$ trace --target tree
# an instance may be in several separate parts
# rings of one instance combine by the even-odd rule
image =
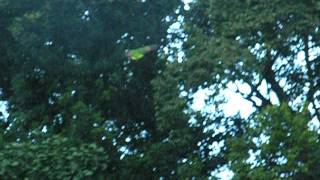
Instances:
[[[231,138],[229,142],[230,146],[230,150],[229,159],[231,163],[231,167],[235,173],[234,179],[317,179],[319,176],[319,160],[317,155],[319,152],[319,146],[318,133],[309,129],[308,125],[309,121],[309,113],[307,109],[300,113],[295,113],[285,104],[280,107],[268,107],[251,122],[247,125],[246,134],[236,138]]]
[[[312,162],[314,157],[310,154],[316,154],[318,145],[316,132],[307,131],[307,124],[314,118],[319,119],[319,56],[318,52],[319,44],[319,19],[320,7],[317,1],[286,0],[262,1],[249,0],[245,1],[239,0],[226,1],[220,0],[199,0],[192,3],[191,10],[185,14],[184,31],[187,38],[184,48],[186,60],[178,66],[181,70],[184,90],[190,94],[204,88],[210,88],[212,94],[206,102],[216,107],[216,111],[204,114],[202,119],[206,119],[207,127],[212,129],[212,124],[225,128],[225,132],[216,136],[213,132],[211,139],[222,135],[221,142],[226,143],[228,139],[235,139],[220,150],[220,156],[226,157],[226,161],[222,162],[219,166],[231,164],[231,166],[236,173],[234,179],[259,179],[268,170],[274,170],[273,178],[288,178],[313,179],[318,174],[309,168],[302,170],[295,165],[279,165],[269,164],[261,159],[257,159],[257,168],[253,168],[248,165],[241,167],[249,155],[249,149],[245,145],[252,143],[253,138],[261,132],[268,132],[272,135],[281,134],[281,130],[287,126],[281,124],[292,123],[289,128],[293,130],[292,136],[299,136],[298,131],[308,134],[302,139],[287,147],[287,151],[294,151],[298,149],[293,160],[298,160],[303,155],[307,163]],[[221,101],[219,94],[231,83],[238,85],[235,91],[251,102],[255,112],[247,118],[237,116],[227,117],[219,112]],[[248,128],[253,123],[261,124],[265,121],[258,117],[271,105],[276,105],[270,113],[269,124],[258,129],[254,127]],[[291,143],[292,137],[281,137],[265,146],[278,146],[278,142]],[[299,115],[305,103],[309,103],[310,115]],[[274,154],[276,150],[268,150],[261,148],[261,155],[268,157]],[[286,169],[289,173],[298,170],[297,174],[284,175],[280,173]],[[234,156],[230,159],[226,154],[236,154],[240,156],[236,162]],[[201,160],[208,163],[211,156],[207,156]],[[247,91],[242,90],[239,84],[249,87]],[[306,143],[306,149],[302,151],[303,147],[298,142]],[[214,170],[216,166],[212,166],[207,169]],[[282,118],[281,113],[287,115]],[[257,148],[252,147],[255,153]]]
[[[98,148],[102,147],[108,159],[100,165],[108,164],[107,169],[101,173],[107,175],[112,174],[111,179],[143,178],[150,179],[157,177],[177,177],[178,159],[188,156],[188,152],[193,152],[192,145],[187,151],[181,150],[189,145],[186,140],[179,145],[180,139],[191,138],[187,123],[181,122],[183,126],[174,128],[179,132],[172,133],[161,130],[161,124],[157,119],[157,112],[155,98],[162,98],[156,95],[152,81],[164,72],[165,62],[155,51],[147,54],[141,60],[134,62],[128,60],[124,53],[126,49],[134,49],[155,43],[161,47],[166,46],[168,42],[167,37],[169,25],[174,22],[177,17],[176,11],[182,2],[177,0],[155,1],[134,1],[130,0],[118,1],[99,0],[87,1],[65,0],[43,1],[9,1],[5,0],[0,2],[1,22],[0,37],[5,43],[1,45],[1,64],[3,68],[0,80],[0,85],[2,89],[1,98],[8,102],[9,117],[2,122],[2,143],[9,146],[0,150],[3,151],[17,152],[10,144],[14,142],[21,146],[21,158],[25,157],[22,152],[27,152],[32,141],[32,148],[36,149],[45,147],[50,148],[50,142],[56,134],[72,142],[70,149],[84,153],[77,148],[87,144],[95,144]],[[30,155],[37,160],[47,152],[36,152]],[[17,170],[10,168],[4,168],[4,173],[15,174]],[[15,162],[12,156],[5,155],[6,161]],[[56,152],[60,152],[64,142],[58,147],[52,149]],[[28,173],[22,173],[20,178],[31,177]],[[61,165],[69,166],[68,162],[58,160]],[[89,149],[88,155],[95,154],[94,149]],[[169,135],[174,137],[174,141],[170,139],[164,144]],[[31,169],[23,169],[20,171],[28,171]],[[40,163],[39,166],[48,166]]]
[[[124,179],[204,179],[212,176],[212,172],[227,164],[235,173],[234,179],[254,179],[265,178],[269,169],[273,179],[315,179],[317,175],[318,134],[307,127],[311,119],[319,120],[319,53],[319,3],[315,1],[289,0],[260,1],[252,0],[199,0],[192,2],[190,11],[183,11],[181,0],[152,1],[148,0],[93,0],[89,1],[67,0],[38,1],[34,0],[18,1],[0,0],[0,64],[2,68],[0,74],[1,100],[7,101],[9,118],[1,117],[0,152],[0,174],[12,178],[31,178],[41,175],[50,179],[74,177]],[[239,115],[227,117],[221,107],[224,100],[220,93],[231,83],[245,85],[251,90],[243,91],[240,86],[236,91],[252,104],[255,111],[247,119]],[[206,102],[214,110],[197,112],[191,108],[193,94],[200,89],[210,89],[211,94]],[[157,52],[153,46],[146,54],[134,56],[139,61],[131,61],[124,53],[146,48],[153,44],[159,45]],[[179,42],[186,57],[182,62],[165,60],[175,58]],[[174,22],[182,25],[182,31],[173,32],[167,28]],[[48,173],[47,168],[57,163],[57,169]],[[25,165],[32,156],[31,165]],[[254,161],[246,161],[254,156]],[[163,52],[168,48],[169,55]],[[80,156],[84,158],[77,161]]]
[[[54,136],[44,141],[40,142],[9,143],[5,145],[1,151],[0,155],[2,162],[0,165],[0,176],[4,179],[19,179],[22,177],[27,177],[31,179],[43,178],[54,179],[87,179],[91,177],[93,179],[105,179],[105,177],[112,177],[112,174],[107,173],[108,166],[112,166],[109,163],[109,157],[102,147],[99,147],[95,144],[82,144],[78,146],[75,146],[73,141],[58,136]]]

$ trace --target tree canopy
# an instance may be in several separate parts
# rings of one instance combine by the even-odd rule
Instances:
[[[310,122],[319,122],[319,80],[318,75],[319,67],[319,29],[320,21],[319,17],[320,9],[319,2],[315,1],[287,0],[258,1],[250,0],[245,1],[235,0],[230,1],[214,0],[199,0],[194,2],[190,11],[186,13],[185,31],[188,37],[184,47],[186,54],[186,61],[181,65],[186,90],[196,91],[199,87],[211,89],[212,94],[207,101],[216,107],[217,112],[210,115],[204,115],[208,124],[212,123],[225,128],[221,139],[225,144],[218,156],[225,152],[226,165],[234,172],[234,179],[317,179],[318,174],[313,170],[317,169],[317,158],[311,154],[317,153],[317,147],[319,143],[317,129],[310,128]],[[254,112],[248,117],[237,116],[227,117],[219,112],[221,101],[219,94],[231,83],[237,86],[234,91],[253,104]]]
[[[0,0],[0,76],[1,100],[5,102],[9,116],[2,115],[0,133],[0,179],[36,179],[40,177],[51,179],[216,179],[215,174],[221,167],[228,167],[234,174],[232,179],[318,179],[319,134],[317,124],[320,117],[319,86],[320,3],[315,0],[272,0],[268,1],[248,0],[195,0],[190,3],[190,10],[179,0],[55,0],[47,1],[25,0]],[[228,116],[222,107],[227,100],[222,93],[231,84],[235,85],[234,91],[251,103],[253,112],[247,117],[240,115]],[[204,89],[210,90],[210,94],[206,100],[206,109],[199,111],[192,108],[195,93]]]

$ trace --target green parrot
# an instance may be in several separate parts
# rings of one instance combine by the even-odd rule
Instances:
[[[155,51],[158,49],[158,45],[153,44],[155,45],[150,45],[134,49],[128,50],[126,50],[126,56],[130,59],[134,61],[137,61],[142,59],[147,53]]]

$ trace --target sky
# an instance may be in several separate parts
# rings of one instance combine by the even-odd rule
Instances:
[[[228,88],[223,91],[222,94],[226,99],[227,101],[226,103],[221,105],[222,109],[226,116],[233,116],[239,113],[244,118],[249,116],[254,110],[252,103],[246,100],[239,94],[234,92],[234,84],[230,83],[229,85],[228,83]],[[210,94],[210,90],[208,89],[202,89],[204,90],[200,90],[193,95],[194,99],[193,103],[191,107],[195,110],[197,111],[201,111],[205,109],[209,109],[211,108],[206,105],[205,101],[208,97]],[[223,166],[223,167],[213,172],[212,175],[222,180],[228,180],[232,179],[233,175],[232,171],[231,171],[225,166]],[[250,91],[248,90],[246,85],[237,85],[241,88],[245,90],[243,91]]]

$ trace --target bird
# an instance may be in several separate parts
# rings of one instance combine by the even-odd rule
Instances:
[[[134,49],[125,50],[127,51],[125,53],[126,55],[130,60],[137,61],[141,60],[145,55],[151,52],[153,52],[157,50],[158,49],[158,45],[154,44],[150,45],[149,45],[141,47]]]

